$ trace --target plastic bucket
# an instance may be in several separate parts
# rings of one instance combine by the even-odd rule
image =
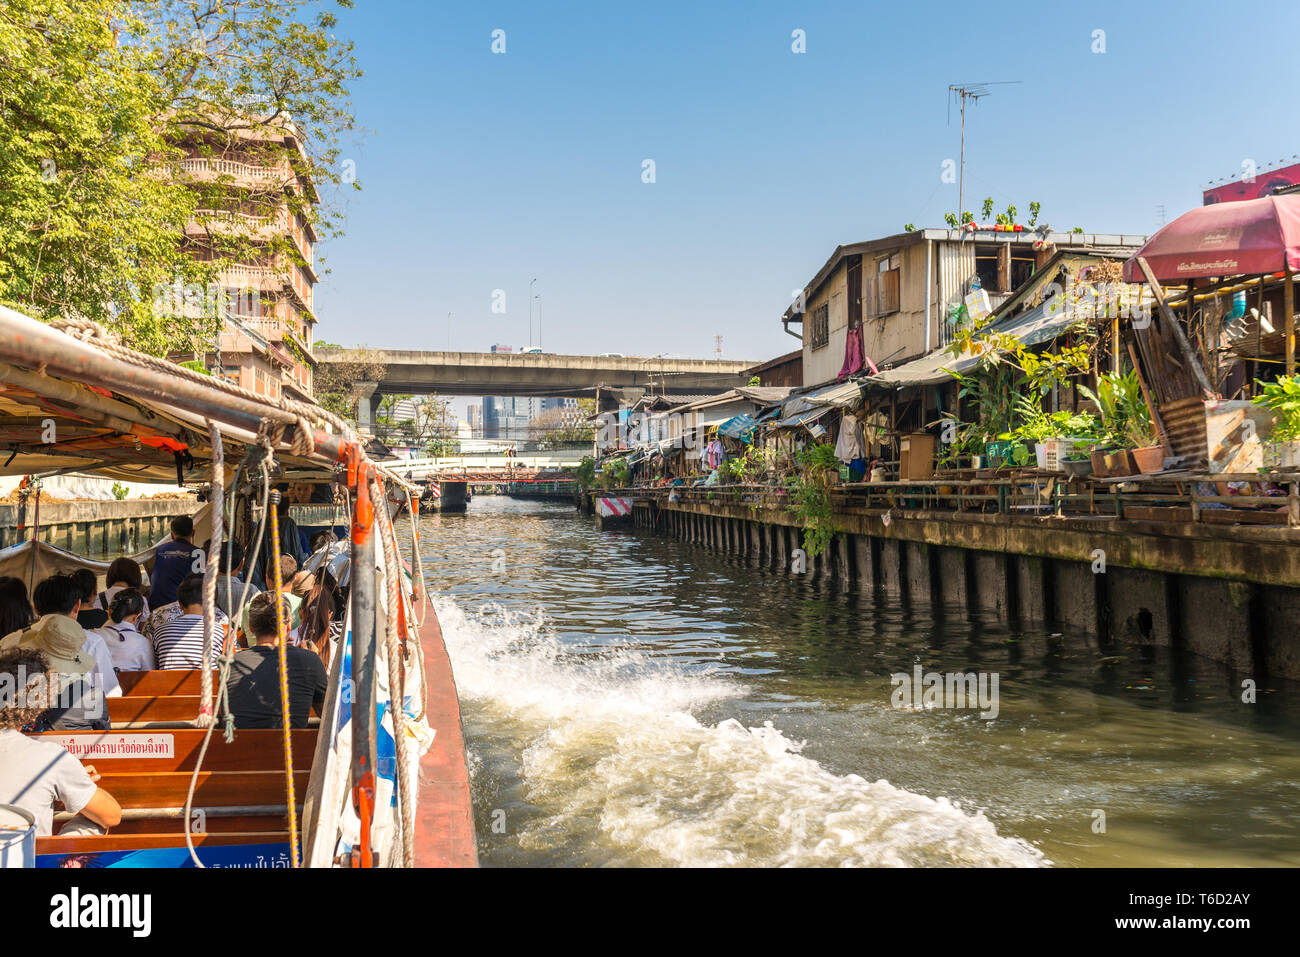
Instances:
[[[30,812],[14,805],[0,804],[0,868],[35,868],[36,820]]]

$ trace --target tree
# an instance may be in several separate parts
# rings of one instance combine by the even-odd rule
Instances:
[[[346,86],[358,74],[350,45],[333,37],[334,13],[315,10],[318,0],[4,0],[0,14],[0,300],[43,319],[69,315],[101,322],[141,350],[161,354],[205,344],[221,325],[223,309],[218,297],[186,291],[184,310],[159,307],[166,289],[208,290],[223,266],[252,258],[302,262],[295,244],[285,238],[261,240],[255,228],[229,229],[229,223],[251,223],[275,201],[325,237],[337,233],[336,201],[308,202],[307,190],[287,191],[277,182],[241,193],[219,178],[200,180],[188,174],[185,159],[203,151],[218,154],[257,144],[261,162],[307,177],[317,193],[323,184],[357,185],[353,169],[337,163],[339,137],[353,126]],[[201,229],[202,261],[181,241],[188,224]]]
[[[595,399],[579,399],[576,407],[547,409],[529,422],[529,434],[538,444],[541,449],[558,449],[592,444],[596,430],[593,422],[584,421],[595,413]]]
[[[358,403],[363,391],[362,384],[377,383],[382,380],[385,370],[382,353],[378,350],[362,347],[347,349],[337,344],[318,340],[315,345],[315,351],[338,350],[341,354],[332,358],[329,364],[320,364],[314,375],[315,397],[322,406],[342,418],[356,421],[358,414]]]

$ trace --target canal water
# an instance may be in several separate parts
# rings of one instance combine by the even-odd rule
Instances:
[[[484,866],[866,865],[897,866],[1300,865],[1300,722],[1295,715],[1296,686],[1262,683],[1254,705],[1241,702],[1241,676],[1197,658],[1171,658],[1166,650],[1134,648],[1101,654],[1083,636],[1014,629],[992,617],[841,591],[643,532],[600,532],[569,505],[475,496],[467,514],[425,517],[423,567],[436,602],[461,697],[481,861]],[[998,714],[989,721],[974,709],[895,707],[893,676],[919,667],[925,672],[998,675]]]

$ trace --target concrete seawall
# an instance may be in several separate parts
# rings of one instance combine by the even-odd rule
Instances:
[[[109,555],[134,552],[147,547],[168,533],[170,520],[177,515],[192,515],[200,507],[194,498],[185,499],[117,500],[64,502],[49,500],[41,500],[39,537],[42,541],[85,555]],[[28,539],[31,535],[30,527],[35,518],[34,503],[25,506],[13,504],[0,505],[0,547],[6,547]]]
[[[641,499],[634,506],[634,527],[747,559],[768,567],[831,582],[844,589],[872,590],[903,599],[991,612],[1017,625],[1065,626],[1092,634],[1102,655],[1121,645],[1158,645],[1190,651],[1228,665],[1246,676],[1300,679],[1300,640],[1293,631],[1300,609],[1300,550],[1288,530],[1252,529],[1248,540],[1232,527],[1144,527],[1144,523],[1095,519],[1026,519],[1003,515],[866,510],[836,513],[837,534],[822,555],[804,557],[805,570],[796,573],[806,534],[789,511],[737,503],[684,503],[667,505]]]

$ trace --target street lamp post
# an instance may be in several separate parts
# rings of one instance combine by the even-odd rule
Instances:
[[[531,347],[533,343],[533,300],[534,298],[533,287],[537,282],[539,278],[535,277],[530,281],[529,288],[529,346]]]

